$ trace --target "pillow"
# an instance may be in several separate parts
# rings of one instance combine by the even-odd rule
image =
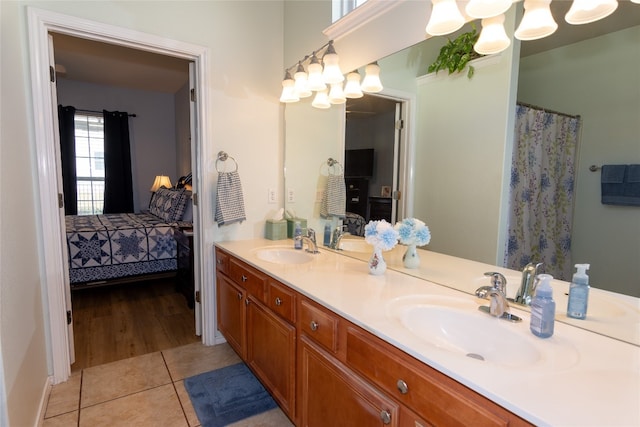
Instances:
[[[170,189],[162,187],[153,194],[150,205],[150,213],[157,216],[167,222],[181,221],[187,202],[191,196],[191,192],[183,188],[181,189]]]

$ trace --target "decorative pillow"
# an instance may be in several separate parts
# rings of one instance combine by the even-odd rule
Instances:
[[[184,188],[178,189],[170,189],[162,187],[153,194],[150,205],[150,213],[157,216],[167,222],[181,221],[187,201],[190,199],[192,193]]]

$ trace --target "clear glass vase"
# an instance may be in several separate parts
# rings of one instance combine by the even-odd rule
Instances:
[[[383,257],[381,248],[374,247],[374,251],[368,263],[369,269],[370,274],[375,275],[383,275],[387,268],[387,265]]]
[[[412,269],[417,269],[420,265],[420,258],[415,244],[411,244],[407,246],[407,249],[402,259],[405,268]]]

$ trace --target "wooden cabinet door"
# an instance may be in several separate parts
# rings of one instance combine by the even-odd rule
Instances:
[[[246,362],[250,366],[284,411],[290,418],[294,419],[295,397],[295,366],[296,332],[295,328],[271,312],[263,305],[257,301],[250,298],[246,308],[247,324],[247,355]]]
[[[245,359],[245,341],[246,337],[245,318],[245,291],[223,275],[219,273],[217,275],[217,314],[218,328],[224,336],[231,347],[239,354],[241,358]]]
[[[300,418],[302,427],[341,427],[398,426],[398,405],[355,375],[329,354],[302,335],[300,345],[300,385],[301,389]]]

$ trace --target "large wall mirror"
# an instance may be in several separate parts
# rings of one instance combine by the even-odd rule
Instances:
[[[578,156],[572,251],[574,263],[590,263],[591,286],[639,298],[640,289],[640,207],[607,206],[600,204],[600,171],[590,172],[591,165],[640,163],[640,50],[640,5],[620,1],[619,9],[599,25],[589,23],[590,38],[550,49],[554,36],[535,42],[525,42],[479,64],[472,81],[463,76],[425,76],[427,68],[443,43],[443,38],[430,39],[380,59],[381,75],[385,88],[414,94],[413,146],[407,148],[410,160],[407,170],[413,177],[413,190],[405,196],[411,200],[407,214],[423,219],[430,227],[433,236],[428,250],[495,265],[502,265],[508,205],[509,180],[516,101],[520,101],[582,117],[583,124]],[[304,171],[317,171],[322,159],[299,156],[311,150],[308,138],[292,138],[287,119],[285,151],[286,187],[295,182],[297,194],[308,193],[316,197],[317,185],[307,190],[299,185],[309,178],[292,175],[289,166],[294,161],[298,169],[311,160]],[[323,150],[342,159],[344,155],[344,110],[334,107],[337,121],[333,123],[325,122],[323,130],[335,136],[322,139]],[[290,119],[290,110],[296,110],[296,122],[313,123],[324,113],[312,108],[310,103],[287,105],[285,116]],[[294,203],[284,202],[299,214],[313,217],[313,206],[303,206],[299,196]],[[563,29],[563,2],[553,2],[559,27],[558,38],[571,29]],[[512,34],[516,20],[512,15]]]

